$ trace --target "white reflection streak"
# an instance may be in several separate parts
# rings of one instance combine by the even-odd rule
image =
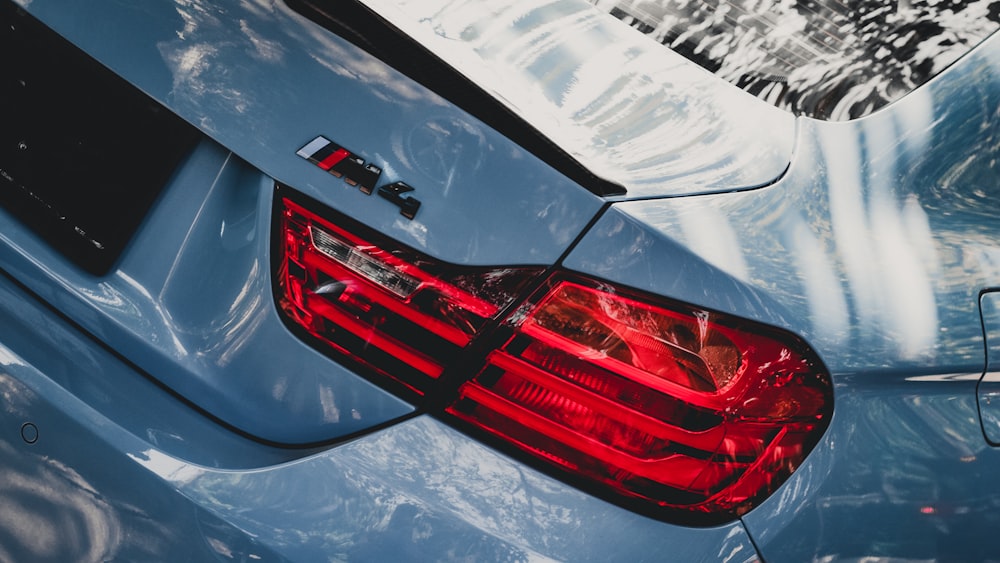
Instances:
[[[864,339],[874,334],[876,322],[874,314],[880,308],[879,281],[875,255],[872,249],[862,186],[860,149],[857,144],[857,132],[851,127],[832,126],[822,129],[825,133],[818,139],[827,170],[830,213],[833,234],[838,252],[844,263],[844,268],[854,299],[855,313],[858,319],[858,337]]]
[[[793,247],[791,254],[795,259],[803,280],[805,293],[814,330],[818,338],[830,341],[842,340],[848,334],[850,320],[847,302],[829,255],[808,224],[801,217],[797,217],[789,232]]]
[[[895,195],[898,178],[894,164],[897,160],[894,153],[874,157],[868,176],[871,191],[870,210],[871,233],[882,272],[881,281],[883,306],[888,310],[882,320],[898,338],[897,342],[902,356],[908,359],[914,359],[929,353],[935,341],[938,321],[933,286],[928,272],[914,245],[925,248],[932,244],[926,215],[913,195],[901,207]],[[865,127],[865,145],[873,151],[881,147],[891,147],[887,152],[895,153],[895,129],[876,122],[874,126]],[[923,224],[927,230],[923,233],[908,230],[904,212],[910,217],[910,224],[917,229]]]
[[[172,483],[185,485],[191,483],[206,473],[205,469],[183,462],[155,449],[148,449],[139,454],[127,454],[131,459],[156,475]]]
[[[933,119],[935,115],[933,97],[929,88],[921,88],[907,95],[906,103],[896,104],[893,113],[898,131],[906,131],[907,133],[903,140],[906,151],[911,155],[922,155],[926,153],[931,141],[931,130],[934,124]]]
[[[895,167],[900,150],[922,144],[921,133],[907,144],[897,142],[896,129],[885,121],[871,120],[864,123],[863,128],[832,128],[819,141],[824,154],[829,182],[830,212],[835,241],[852,291],[860,338],[870,337],[880,326],[891,337],[901,358],[914,359],[931,354],[936,341],[938,320],[932,277],[937,261],[927,216],[914,195],[901,202],[897,198],[903,187],[896,185],[902,179]],[[868,153],[869,168],[863,167],[861,156],[863,150]],[[907,127],[922,131],[911,123]]]
[[[690,248],[709,263],[721,269],[730,275],[744,282],[749,281],[748,268],[742,250],[740,240],[723,210],[712,206],[706,206],[696,214],[680,214],[680,221],[682,230]]]
[[[280,43],[264,38],[249,26],[251,25],[244,19],[240,21],[240,29],[247,38],[254,49],[253,53],[258,58],[264,61],[272,63],[280,63],[284,57],[284,50]]]
[[[332,388],[324,386],[319,389],[319,396],[320,402],[323,412],[323,418],[324,422],[333,423],[338,423],[340,419],[340,411],[337,405],[335,395]]]
[[[28,364],[6,347],[0,347],[0,366],[7,368],[14,366],[26,367]]]
[[[272,389],[272,397],[278,401],[282,401],[287,393],[290,382],[288,376],[281,376],[276,379]]]
[[[156,305],[150,310],[136,310],[135,316],[147,320],[148,337],[155,339],[157,335],[164,334],[169,336],[178,357],[187,356],[189,352],[179,338],[173,322],[162,307],[161,302],[153,297],[144,285],[127,274],[119,270],[116,275],[124,284],[132,288],[147,301]],[[155,311],[156,315],[150,315],[150,311]],[[159,323],[153,323],[154,318]]]

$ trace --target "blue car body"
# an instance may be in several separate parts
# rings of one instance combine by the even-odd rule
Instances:
[[[628,560],[789,561],[869,558],[983,560],[1000,558],[989,534],[1000,525],[1000,403],[995,372],[1000,355],[1000,180],[996,161],[1000,139],[1000,40],[992,36],[925,85],[867,117],[839,123],[796,117],[760,102],[681,59],[667,56],[661,69],[674,81],[637,103],[671,107],[638,126],[580,131],[578,116],[511,98],[537,128],[572,156],[625,188],[600,195],[466,111],[279,2],[216,0],[160,2],[18,0],[19,16],[39,21],[195,128],[198,140],[177,166],[109,271],[96,275],[74,263],[6,208],[0,216],[0,561]],[[624,507],[453,424],[448,417],[384,388],[290,331],[275,303],[272,268],[276,181],[438,261],[472,267],[560,268],[786,331],[807,342],[830,374],[834,404],[828,427],[803,462],[773,494],[736,518],[694,526]],[[382,166],[380,184],[405,180],[421,203],[415,217],[326,173],[296,153],[321,135]],[[462,51],[448,52],[387,2],[369,2],[382,15],[459,67]],[[552,11],[602,19],[581,0],[546,3]],[[614,44],[619,28],[603,22],[592,29]],[[665,147],[638,158],[636,138]],[[496,93],[499,86],[469,71],[477,88]]]

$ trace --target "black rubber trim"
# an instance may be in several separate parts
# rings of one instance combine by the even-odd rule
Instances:
[[[362,49],[466,111],[536,156],[592,193],[603,197],[626,195],[626,189],[621,185],[597,176],[519,116],[434,54],[362,4],[353,0],[285,0],[286,4],[292,9]]]

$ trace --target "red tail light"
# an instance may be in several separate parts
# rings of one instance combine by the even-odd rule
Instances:
[[[364,229],[342,217],[335,224],[285,196],[280,198],[282,239],[279,271],[280,305],[294,323],[349,358],[422,395],[449,363],[491,319],[496,317],[538,273],[538,269],[505,269],[457,268],[433,262],[415,251],[405,249],[373,233],[357,234]]]
[[[536,456],[641,504],[709,515],[737,516],[780,484],[797,467],[827,425],[831,407],[831,386],[823,370],[804,344],[786,334],[697,309],[657,301],[585,279],[563,276],[554,278],[535,301],[512,316],[478,374],[459,388],[459,398],[448,408],[448,412]]]
[[[501,316],[540,274],[540,269],[459,268],[441,264],[339,217],[334,222],[287,197],[280,197],[281,239],[278,300],[289,319],[328,346],[337,356],[357,362],[423,396],[460,357],[464,366],[479,364],[475,377],[458,375],[457,396],[445,410],[456,418],[637,506],[689,514],[684,522],[719,521],[740,515],[768,495],[795,470],[826,428],[832,409],[832,389],[828,376],[810,349],[794,336],[775,329],[568,274],[557,274],[504,320]]]

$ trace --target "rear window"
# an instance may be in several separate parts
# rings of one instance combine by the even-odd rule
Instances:
[[[827,120],[844,120],[862,117],[906,94],[944,69],[1000,27],[1000,2],[989,0],[754,0],[588,0],[625,23],[756,96],[795,113]]]

